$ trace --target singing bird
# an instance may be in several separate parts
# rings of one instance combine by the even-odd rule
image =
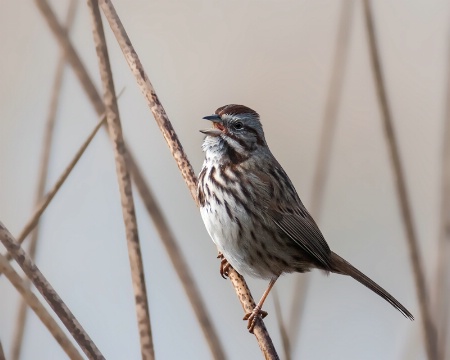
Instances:
[[[230,265],[240,274],[270,280],[268,287],[256,307],[243,318],[248,321],[249,332],[253,331],[257,317],[267,315],[261,309],[266,298],[280,275],[294,272],[305,273],[315,268],[323,271],[350,276],[383,298],[408,318],[413,320],[412,314],[396,299],[372,280],[330,249],[315,221],[304,206],[288,176],[271,152],[266,142],[259,116],[254,110],[242,105],[231,104],[218,108],[214,115],[203,117],[212,122],[213,128],[200,131],[206,135],[202,146],[205,156],[203,166],[198,178],[198,198],[201,215],[208,233],[218,248],[221,261],[221,275],[225,276]]]

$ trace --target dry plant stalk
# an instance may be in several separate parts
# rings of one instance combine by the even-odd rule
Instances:
[[[3,349],[1,341],[0,342],[0,360],[6,360]]]
[[[232,284],[241,303],[244,313],[250,313],[256,305],[244,278],[230,266],[228,272],[228,276]],[[258,342],[258,344],[266,360],[280,360],[270,336],[262,319],[258,317],[255,325],[253,334],[254,334]]]
[[[59,44],[63,50],[67,61],[72,67],[76,75],[79,79],[81,85],[91,101],[99,117],[101,117],[105,111],[103,102],[101,97],[97,91],[94,84],[88,74],[80,58],[72,45],[70,40],[63,26],[58,21],[58,19],[46,0],[35,0],[35,3],[42,15],[43,15],[53,34],[56,38]]]
[[[333,64],[329,86],[327,94],[325,108],[323,117],[321,134],[320,138],[315,170],[312,187],[310,209],[315,219],[319,219],[322,215],[323,203],[323,199],[330,166],[332,151],[335,135],[340,107],[345,73],[348,55],[354,4],[354,0],[343,0],[342,2],[333,59]]]
[[[198,204],[196,195],[197,179],[192,167],[183,149],[162,105],[159,100],[155,91],[123,26],[111,2],[110,1],[100,0],[99,3],[112,29],[128,63],[147,102],[163,135],[166,140],[195,202]],[[246,284],[244,279],[233,270],[228,274],[241,301],[242,306],[247,312],[253,309],[255,305],[250,292]],[[269,359],[277,359],[278,357],[270,337],[260,318],[256,325],[254,333],[257,339],[264,356]]]
[[[113,6],[112,2],[108,1],[98,1],[105,15],[131,69],[143,94],[164,137],[186,183],[193,199],[197,204],[197,187],[196,176],[179,140],[177,135],[148,77],[145,72],[138,56],[134,49],[128,36]]]
[[[21,244],[30,233],[34,229],[38,222],[41,216],[46,209],[73,169],[101,127],[105,123],[106,119],[103,115],[101,119],[88,137],[77,152],[72,160],[64,171],[60,176],[52,188],[42,200],[40,204],[31,218],[24,227],[22,231],[19,235],[16,241]],[[13,259],[11,254],[7,254],[7,259],[9,260]]]
[[[142,359],[151,360],[155,358],[153,342],[150,321],[150,317],[145,280],[145,276],[138,232],[132,188],[131,178],[128,171],[126,158],[127,154],[124,141],[112,74],[106,42],[99,8],[96,0],[88,0],[88,4],[90,9],[93,27],[93,35],[99,63],[100,73],[104,89],[104,101],[109,133],[112,140],[121,200],[131,271],[135,300],[136,311],[141,347],[141,351]]]
[[[225,353],[216,331],[206,311],[206,307],[202,298],[200,292],[192,274],[185,260],[166,219],[163,214],[153,194],[141,176],[142,173],[135,162],[130,161],[128,165],[137,189],[140,194],[145,206],[162,241],[177,273],[180,279],[207,341],[213,356],[214,360],[226,360]]]
[[[41,303],[34,293],[31,290],[28,281],[22,279],[18,273],[14,269],[9,262],[4,256],[0,255],[0,269],[11,283],[22,296],[22,298],[26,303],[35,313],[41,321],[46,327],[70,359],[75,360],[83,360],[83,358],[75,347],[71,342],[63,331]],[[12,352],[14,353],[15,349],[13,347]]]
[[[352,20],[354,4],[354,0],[342,0],[337,35],[336,39],[331,76],[326,101],[321,133],[320,138],[313,183],[311,194],[310,212],[319,224],[322,213],[323,203],[323,198],[329,171],[337,121],[340,105],[349,47]],[[290,338],[294,345],[298,335],[306,300],[310,278],[310,274],[298,276],[295,286],[294,294],[289,318],[290,322],[289,328]]]
[[[92,360],[100,360],[105,359],[101,353],[75,317],[50,284],[40,271],[32,260],[1,222],[0,223],[0,241],[11,255],[44,298],[52,308],[74,338],[88,358]]]
[[[441,185],[440,224],[438,251],[438,259],[436,273],[437,278],[436,283],[435,295],[436,301],[436,310],[435,317],[438,321],[439,337],[438,342],[440,359],[446,359],[447,352],[450,351],[449,330],[449,320],[450,310],[449,312],[450,292],[450,68],[449,66],[447,77],[447,97],[444,122],[443,125],[444,129],[443,133],[442,152]]]
[[[62,51],[56,68],[48,114],[45,126],[45,130],[43,142],[43,147],[40,170],[36,194],[36,207],[44,196],[48,173],[50,154],[52,143],[55,123],[60,93],[66,61]],[[14,332],[11,356],[11,360],[19,360],[20,357],[26,320],[27,318],[27,304],[23,298],[20,301],[15,331]],[[75,17],[77,1],[71,0],[68,7],[65,24],[66,32],[69,33]],[[31,235],[30,245],[28,253],[31,258],[35,258],[36,251],[39,235],[39,224],[37,223],[35,228]],[[29,288],[30,283],[28,279],[27,284]]]
[[[424,333],[427,356],[429,360],[434,360],[438,358],[437,347],[437,333],[432,319],[425,280],[424,271],[419,252],[419,246],[416,232],[414,226],[411,207],[406,186],[405,176],[402,164],[400,158],[399,148],[395,133],[390,109],[387,96],[385,83],[382,71],[371,6],[369,0],[364,0],[364,12],[367,31],[371,63],[373,69],[376,89],[386,136],[394,173],[396,180],[396,189],[409,249],[421,314],[422,324]]]
[[[273,288],[272,293],[274,304],[275,311],[278,325],[280,334],[282,341],[285,358],[287,360],[292,360],[292,352],[290,344],[289,336],[283,319],[281,307],[279,297],[276,288]]]
[[[183,255],[172,234],[166,222],[159,221],[164,218],[143,175],[138,166],[136,161],[128,149],[128,155],[129,167],[132,177],[136,184],[137,188],[151,218],[152,218],[158,232],[172,262],[185,291],[193,307],[203,333],[207,341],[215,360],[223,360],[225,356],[220,340],[208,314],[200,293],[195,285],[194,287],[195,282],[191,272],[188,267]],[[71,42],[46,0],[35,0],[37,6],[56,38],[59,44],[64,51],[67,61],[72,67],[94,108],[99,115],[104,113],[105,108],[102,100],[92,80],[86,70]]]

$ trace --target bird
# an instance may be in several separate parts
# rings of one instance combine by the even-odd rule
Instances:
[[[248,331],[253,332],[257,318],[268,315],[262,308],[265,300],[277,280],[282,274],[295,272],[304,273],[317,268],[327,274],[332,273],[350,276],[383,298],[410,320],[414,319],[413,315],[398,301],[379,285],[331,250],[318,226],[303,204],[295,188],[287,174],[271,152],[266,141],[259,114],[245,105],[230,104],[218,108],[214,114],[202,118],[212,122],[212,127],[201,131],[205,136],[202,146],[205,156],[202,168],[198,177],[197,195],[201,216],[207,231],[218,249],[221,260],[220,274],[225,278],[231,265],[240,275],[269,280],[269,284],[253,311],[245,315]]]

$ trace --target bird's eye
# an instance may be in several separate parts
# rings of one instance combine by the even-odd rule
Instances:
[[[238,121],[239,122],[235,122],[233,126],[235,128],[233,129],[240,130],[244,128],[242,127],[244,127],[242,122]]]

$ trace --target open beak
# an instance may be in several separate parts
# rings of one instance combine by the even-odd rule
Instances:
[[[202,133],[210,136],[214,136],[214,137],[218,136],[222,133],[224,129],[223,122],[219,115],[209,115],[211,116],[207,116],[203,117],[203,119],[211,121],[213,124],[213,128],[204,130],[200,130]]]

